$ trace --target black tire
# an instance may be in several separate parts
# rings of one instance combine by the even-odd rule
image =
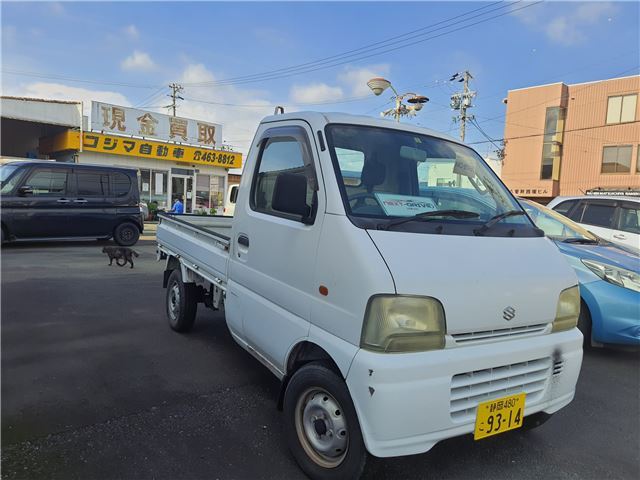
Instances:
[[[197,299],[195,287],[194,285],[183,283],[180,270],[173,270],[168,279],[166,293],[166,312],[170,327],[177,332],[188,332],[193,326],[197,310]]]
[[[122,246],[131,246],[136,244],[139,238],[140,234],[139,229],[137,225],[131,222],[124,222],[117,226],[114,231],[114,241],[118,244]]]
[[[362,473],[368,456],[354,406],[347,387],[343,379],[323,364],[310,363],[296,371],[287,386],[284,398],[285,432],[290,450],[301,469],[312,479],[358,479]],[[324,451],[319,451],[316,446]]]
[[[592,322],[590,312],[585,302],[581,299],[581,304],[580,313],[578,321],[578,328],[582,333],[584,338],[583,347],[587,349],[591,348],[592,344]]]
[[[6,236],[5,229],[2,225],[2,227],[0,227],[0,232],[1,238],[0,243],[2,243],[3,244],[6,240]]]

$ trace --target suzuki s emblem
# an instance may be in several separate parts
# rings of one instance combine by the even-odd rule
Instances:
[[[515,317],[516,313],[515,309],[513,307],[509,306],[503,310],[503,317],[506,321],[510,321],[511,320]]]

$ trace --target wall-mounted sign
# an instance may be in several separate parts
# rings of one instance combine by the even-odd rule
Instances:
[[[119,134],[153,138],[172,142],[196,144],[213,147],[222,143],[222,125],[197,120],[178,117],[126,107],[92,101],[91,129],[95,131],[110,132]]]
[[[94,151],[104,153],[179,162],[217,166],[227,168],[240,168],[242,164],[242,155],[236,152],[223,151],[142,139],[103,134],[92,132],[84,132],[82,145],[83,151]]]

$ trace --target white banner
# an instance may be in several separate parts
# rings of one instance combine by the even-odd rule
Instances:
[[[91,125],[92,130],[158,139],[168,141],[214,147],[222,145],[222,129],[221,125],[207,122],[168,115],[93,101],[92,104]]]

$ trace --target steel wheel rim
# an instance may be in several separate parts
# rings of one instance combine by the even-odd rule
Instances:
[[[122,240],[127,241],[131,240],[133,237],[133,230],[130,228],[126,228],[121,231],[121,235],[120,236]]]
[[[313,387],[306,390],[299,398],[296,404],[295,415],[295,423],[296,431],[299,441],[308,457],[312,459],[315,463],[324,468],[334,468],[340,465],[346,456],[348,449],[349,438],[346,418],[340,405],[332,395],[320,388]]]
[[[180,290],[178,284],[174,283],[169,291],[168,305],[169,315],[171,320],[175,323],[179,315],[180,303]]]

